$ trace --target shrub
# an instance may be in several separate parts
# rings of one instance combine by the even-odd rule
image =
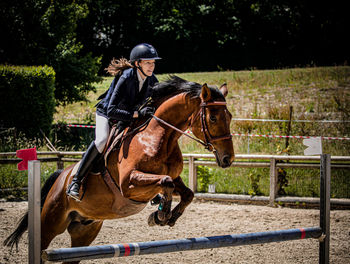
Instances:
[[[17,130],[25,133],[27,137],[34,137],[38,135],[41,128],[45,133],[49,133],[55,108],[54,90],[55,76],[55,72],[51,67],[45,66],[20,66],[0,65],[0,123],[1,127],[6,128],[15,127]]]
[[[197,172],[198,188],[197,188],[199,192],[207,192],[208,190],[209,184],[213,176],[214,172],[214,171],[212,168],[204,166],[198,166],[197,168]]]

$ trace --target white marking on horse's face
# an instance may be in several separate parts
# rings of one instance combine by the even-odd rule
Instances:
[[[144,151],[150,156],[154,156],[158,151],[158,141],[156,136],[152,134],[146,133],[148,132],[145,132],[138,134],[138,140],[140,144],[144,146]]]

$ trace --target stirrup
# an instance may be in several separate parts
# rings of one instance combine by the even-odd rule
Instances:
[[[73,181],[70,185],[69,183],[69,185],[66,192],[67,196],[68,196],[75,200],[79,202],[81,202],[79,195],[79,192],[78,195],[74,195],[70,192],[72,187],[74,183]],[[80,185],[79,188],[80,190]]]

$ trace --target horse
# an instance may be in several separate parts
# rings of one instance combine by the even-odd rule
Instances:
[[[124,217],[138,213],[157,195],[161,194],[161,200],[157,210],[148,217],[148,225],[173,226],[194,197],[193,191],[186,186],[180,176],[183,166],[183,159],[178,140],[186,130],[191,128],[198,141],[210,151],[214,152],[218,166],[225,168],[230,166],[234,159],[234,151],[230,129],[230,124],[232,117],[226,106],[225,96],[228,92],[226,85],[222,85],[219,89],[206,84],[202,85],[184,80],[176,76],[172,76],[167,80],[157,84],[153,87],[152,100],[156,110],[153,116],[146,126],[136,132],[126,134],[119,148],[114,148],[106,158],[106,169],[98,174],[91,172],[83,184],[83,196],[80,201],[71,198],[66,195],[66,189],[72,179],[73,171],[76,166],[72,165],[62,171],[57,171],[52,174],[45,183],[41,191],[42,195],[41,212],[41,250],[47,249],[53,239],[67,229],[71,237],[71,247],[89,246],[98,235],[104,220]],[[19,242],[21,236],[28,226],[28,211],[22,219],[14,232],[5,240],[4,244],[12,247]],[[180,195],[180,202],[171,210],[172,195]]]

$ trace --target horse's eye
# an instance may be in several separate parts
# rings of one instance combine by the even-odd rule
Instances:
[[[211,122],[215,123],[217,120],[216,116],[212,115],[211,114],[209,118]]]

